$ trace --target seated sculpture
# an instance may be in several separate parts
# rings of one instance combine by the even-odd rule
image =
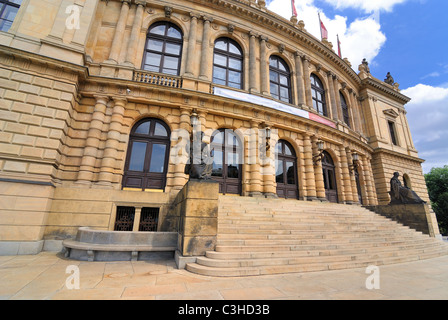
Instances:
[[[390,192],[391,200],[390,204],[422,204],[427,203],[421,199],[415,192],[407,187],[403,186],[402,185],[398,178],[400,173],[395,172],[393,177],[390,182],[391,188]]]
[[[213,166],[213,157],[210,153],[210,147],[207,143],[203,142],[204,132],[198,131],[193,134],[193,138],[190,144],[190,159],[189,163],[185,166],[185,174],[189,174],[189,179],[200,180],[210,180],[211,178]]]

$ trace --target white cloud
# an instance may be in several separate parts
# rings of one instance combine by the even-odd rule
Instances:
[[[386,11],[390,12],[395,5],[403,3],[408,0],[323,0],[328,4],[329,4],[338,9],[342,9],[351,8],[360,9],[367,13],[370,13],[376,11]]]
[[[298,14],[298,19],[305,21],[305,30],[318,39],[321,39],[320,28],[318,14],[320,12],[321,19],[328,31],[329,36],[329,40],[333,45],[334,52],[338,52],[337,41],[337,34],[341,42],[342,58],[347,57],[356,71],[363,58],[365,58],[371,63],[378,54],[381,48],[386,41],[386,37],[381,31],[381,27],[375,14],[373,15],[359,18],[352,22],[348,26],[347,17],[337,15],[332,18],[326,16],[323,11],[314,5],[314,0],[295,0]],[[287,19],[292,15],[290,0],[274,0],[268,4],[268,9],[278,14]],[[337,1],[325,0],[328,2],[332,2],[337,6]],[[345,4],[346,1],[341,1],[340,5]]]
[[[435,87],[423,84],[419,84],[415,86],[401,91],[405,95],[413,99],[406,107],[408,120],[411,130],[416,148],[419,152],[419,156],[427,161],[423,165],[424,173],[429,172],[432,167],[441,167],[448,164],[448,129],[447,125],[448,119],[448,88],[440,87]]]

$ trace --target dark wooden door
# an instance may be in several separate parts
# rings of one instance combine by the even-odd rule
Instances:
[[[277,193],[278,197],[283,198],[291,198],[298,199],[299,195],[298,189],[297,168],[297,158],[294,150],[290,144],[284,140],[280,140],[276,146],[276,173]]]
[[[242,173],[243,147],[241,141],[231,129],[219,129],[213,135],[211,141],[211,154],[213,157],[212,179],[220,183],[219,192],[223,194],[241,194],[242,190]]]
[[[323,155],[322,164],[324,183],[326,195],[327,200],[334,203],[338,203],[337,187],[335,170],[335,166],[332,158],[328,153],[324,151]]]
[[[164,189],[166,185],[166,178],[168,165],[170,144],[170,139],[169,128],[161,121],[157,119],[144,119],[136,124],[131,132],[123,179],[123,188],[138,188],[143,190],[148,189]]]

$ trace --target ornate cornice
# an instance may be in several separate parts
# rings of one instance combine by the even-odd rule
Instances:
[[[370,77],[362,80],[362,86],[363,88],[372,89],[379,91],[384,94],[385,93],[389,96],[393,97],[401,103],[405,104],[411,101],[411,98],[407,97],[391,87],[391,86],[379,80]]]

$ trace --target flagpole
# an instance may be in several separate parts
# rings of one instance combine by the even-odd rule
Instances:
[[[319,27],[321,35],[321,40],[323,40],[322,28],[322,24],[320,16],[320,12],[318,12],[319,22]]]

